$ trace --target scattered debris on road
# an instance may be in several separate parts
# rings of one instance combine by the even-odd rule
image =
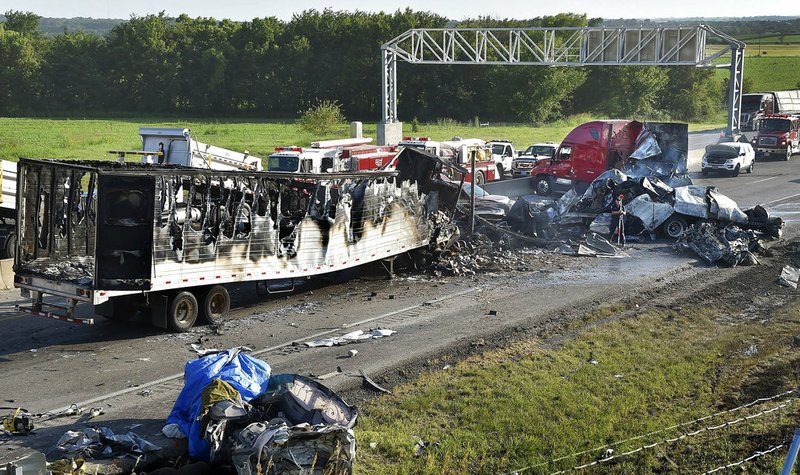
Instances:
[[[391,394],[391,391],[379,385],[373,380],[369,377],[363,369],[360,369],[359,371],[363,379],[363,382],[369,386],[381,392]]]
[[[345,345],[371,339],[376,339],[390,336],[397,332],[389,329],[376,329],[366,333],[362,329],[347,333],[341,336],[304,342],[307,347],[327,347]]]
[[[778,283],[783,286],[792,288],[797,289],[800,278],[800,269],[788,265],[783,267],[780,275],[778,279]]]

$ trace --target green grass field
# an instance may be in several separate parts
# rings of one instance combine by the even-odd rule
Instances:
[[[792,372],[800,360],[789,342],[796,331],[796,313],[799,309],[796,302],[779,315],[772,315],[766,326],[759,318],[730,324],[730,316],[742,313],[740,309],[697,305],[641,313],[629,307],[601,307],[583,323],[596,322],[621,311],[634,312],[637,316],[578,331],[578,337],[552,350],[534,339],[477,356],[443,370],[446,361],[431,361],[432,371],[361,408],[364,416],[359,423],[359,473],[436,473],[550,473],[601,459],[605,450],[591,450],[576,456],[569,455],[666,428],[789,389],[798,374]],[[785,441],[797,425],[800,401],[773,416],[744,421],[731,428],[660,445],[578,473],[699,473]],[[776,404],[772,403],[750,410],[713,418],[699,424],[668,430],[613,446],[615,454],[749,415]],[[746,473],[777,473],[786,449],[748,464]],[[753,340],[758,342],[758,355],[747,355],[746,350]],[[425,450],[416,449],[417,441],[424,440]]]
[[[248,151],[253,155],[265,158],[279,145],[295,145],[305,146],[317,139],[346,137],[349,132],[345,129],[329,137],[316,137],[300,130],[294,123],[259,121],[189,119],[184,121],[151,119],[111,119],[105,120],[9,118],[0,118],[0,159],[16,160],[20,157],[40,158],[101,159],[113,159],[108,150],[138,150],[142,145],[137,131],[140,126],[175,127],[189,127],[199,141],[238,151]],[[404,136],[427,136],[434,140],[450,140],[455,136],[510,140],[522,149],[535,142],[548,141],[558,142],[576,125],[592,119],[589,115],[580,115],[540,127],[531,127],[526,125],[477,127],[455,124],[421,124],[414,133],[409,123],[404,123]],[[692,130],[697,130],[722,127],[723,119],[716,122],[690,125]],[[376,138],[376,124],[364,124],[365,136]]]
[[[800,81],[800,54],[797,56],[775,57],[764,56],[760,57],[746,57],[744,63],[744,79],[751,81],[752,92],[761,91],[788,90],[798,89]],[[720,69],[715,72],[720,80],[728,80],[730,72],[726,69]]]

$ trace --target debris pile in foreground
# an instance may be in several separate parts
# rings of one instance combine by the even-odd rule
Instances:
[[[187,363],[185,369],[186,382],[168,418],[163,433],[171,437],[188,437],[189,457],[210,463],[218,471],[234,472],[238,475],[281,473],[309,473],[315,469],[333,474],[350,473],[355,456],[356,442],[353,430],[359,412],[331,390],[313,380],[297,374],[272,374],[269,365],[234,348]]]

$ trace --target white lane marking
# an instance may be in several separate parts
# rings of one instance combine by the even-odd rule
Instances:
[[[791,195],[781,198],[765,203],[765,204],[769,205],[775,203],[793,198],[800,196],[800,193],[796,193],[796,194]]]
[[[755,184],[771,180],[779,177],[777,176],[772,176],[774,177],[763,178],[765,179],[757,180],[746,184],[749,185]]]
[[[91,407],[92,404],[112,398],[130,393],[171,381],[183,377],[184,373],[178,373],[138,385],[138,386],[116,391],[80,402],[74,403],[79,407]],[[467,289],[435,299],[426,301],[420,304],[406,307],[401,309],[352,323],[348,323],[346,328],[362,325],[373,321],[382,319],[415,309],[434,304],[467,294],[478,290],[478,287],[472,287]],[[255,356],[289,346],[298,341],[307,341],[316,339],[329,334],[341,332],[344,327],[342,327],[320,332],[295,339],[250,353],[253,356]],[[65,407],[45,412],[55,414],[66,411],[70,406]]]

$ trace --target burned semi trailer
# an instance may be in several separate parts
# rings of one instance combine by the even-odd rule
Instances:
[[[18,306],[19,311],[80,323],[93,323],[93,318],[77,318],[76,307],[81,303],[93,304],[95,313],[111,318],[121,318],[147,311],[155,326],[185,332],[199,319],[214,323],[226,319],[230,306],[230,296],[224,285],[237,282],[285,280],[334,272],[446,242],[456,229],[450,222],[459,191],[440,179],[443,162],[420,151],[402,151],[395,170],[351,173],[304,174],[246,171],[227,171],[131,163],[22,159],[19,163],[17,198],[18,222],[15,264],[15,284],[32,303]],[[59,297],[66,303],[54,304],[48,296]]]

